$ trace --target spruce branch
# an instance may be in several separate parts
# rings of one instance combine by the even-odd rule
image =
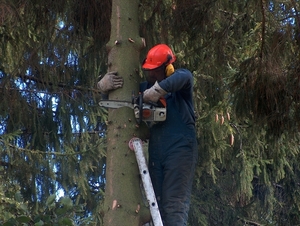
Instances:
[[[7,167],[11,167],[12,165],[10,163],[2,161],[0,161],[0,166]]]
[[[265,0],[261,0],[260,3],[261,1],[261,6],[262,22],[262,29],[261,44],[260,58],[262,59],[263,55],[264,47],[265,40],[266,24],[265,8]]]
[[[95,93],[99,93],[100,95],[100,90],[93,88],[88,88],[83,86],[69,85],[68,85],[64,83],[59,83],[56,85],[60,88],[67,88],[80,91],[86,91]],[[56,84],[52,84],[54,83],[48,81],[44,81],[33,76],[23,75],[19,75],[19,79],[20,78],[24,80],[28,80],[36,82],[40,84],[51,86],[53,86]]]
[[[49,152],[47,151],[35,150],[26,148],[22,148],[15,145],[10,144],[6,142],[2,139],[0,139],[0,143],[1,141],[3,144],[16,151],[25,152],[30,152],[32,154],[50,155],[63,156],[71,156],[81,154],[83,154],[87,152],[85,151],[70,153],[52,152],[54,151]]]
[[[231,123],[229,123],[231,127],[235,129],[239,136],[240,144],[240,149],[241,151],[243,146],[241,134],[238,128],[235,124]]]
[[[244,219],[243,219],[239,217],[237,218],[242,221],[244,224],[245,225],[260,226],[261,226],[261,224],[256,222]]]
[[[106,130],[92,130],[94,131],[82,132],[72,132],[73,135],[80,136],[84,134],[90,134],[90,135],[102,133],[106,133]],[[29,131],[25,129],[26,130],[22,130],[22,134],[29,135],[33,134],[33,132]],[[47,136],[52,132],[43,132],[43,135]],[[58,136],[64,136],[64,133],[57,133]]]

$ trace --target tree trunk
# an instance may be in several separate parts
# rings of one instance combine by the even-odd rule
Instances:
[[[109,226],[127,226],[140,225],[149,219],[149,211],[143,203],[140,187],[140,177],[134,152],[129,149],[128,143],[131,138],[139,135],[140,130],[137,125],[132,108],[123,107],[118,109],[109,109],[108,113],[107,150],[106,173],[105,206],[104,226]],[[138,13],[138,0],[123,1],[113,0],[111,26],[111,34],[109,43],[107,45],[109,53],[108,56],[108,65],[109,71],[118,71],[118,74],[124,78],[124,87],[116,90],[109,94],[109,100],[114,100],[131,101],[133,90],[137,95],[140,81],[139,70],[139,52],[145,45],[143,39],[139,37],[138,28],[139,28]]]

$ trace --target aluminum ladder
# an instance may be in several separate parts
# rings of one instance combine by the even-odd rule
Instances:
[[[163,226],[163,225],[156,198],[147,165],[145,156],[143,150],[142,144],[142,140],[139,138],[135,138],[134,136],[129,142],[129,148],[135,152],[136,157],[141,177],[147,200],[149,204],[150,210],[151,215],[154,226]]]

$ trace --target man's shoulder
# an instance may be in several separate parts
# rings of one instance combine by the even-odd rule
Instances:
[[[179,68],[174,71],[180,73],[192,74],[191,71],[185,68]]]
[[[190,70],[184,68],[180,68],[176,70],[175,70],[174,74],[170,76],[170,77],[174,75],[174,79],[178,81],[179,82],[193,82],[193,75]]]
[[[185,68],[178,68],[180,69],[176,69],[174,73],[176,73],[182,76],[193,77],[192,72],[189,70]]]

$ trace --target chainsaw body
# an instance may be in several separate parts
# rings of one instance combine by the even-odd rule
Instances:
[[[135,104],[134,107],[134,111],[135,117],[139,122],[141,118],[141,120],[147,122],[154,122],[165,121],[166,119],[166,108],[164,107],[159,107],[149,104],[143,103],[141,109],[140,106]]]
[[[136,119],[139,124],[143,121],[152,123],[164,121],[166,120],[166,100],[161,98],[158,102],[159,103],[144,103],[143,100],[142,95],[141,93],[138,97],[133,96],[132,98],[132,102],[121,101],[111,100],[104,100],[99,102],[99,105],[103,107],[112,108],[128,107],[134,110],[134,114]]]

